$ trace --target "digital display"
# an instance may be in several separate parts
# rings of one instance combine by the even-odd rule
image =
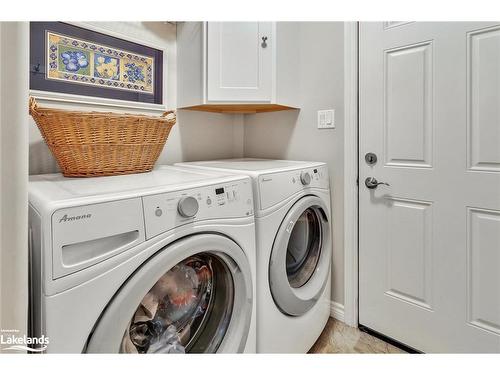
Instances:
[[[224,188],[217,188],[216,187],[215,192],[217,195],[225,193],[224,192]]]

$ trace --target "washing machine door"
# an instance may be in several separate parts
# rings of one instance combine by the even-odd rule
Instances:
[[[86,351],[93,353],[194,353],[240,352],[244,350],[249,331],[252,311],[252,283],[249,263],[242,249],[234,242],[224,236],[212,234],[198,234],[178,241],[160,250],[140,267],[123,285],[108,305],[97,324],[87,343]]]
[[[269,266],[269,279],[272,296],[278,308],[285,314],[293,316],[299,316],[304,314],[313,307],[320,297],[325,287],[330,280],[329,276],[331,255],[331,241],[330,228],[327,205],[317,196],[305,196],[296,202],[291,208],[285,217],[278,231],[273,246]]]

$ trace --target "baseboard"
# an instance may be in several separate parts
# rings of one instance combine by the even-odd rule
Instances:
[[[344,322],[344,305],[334,301],[331,301],[330,306],[330,316],[341,322]]]

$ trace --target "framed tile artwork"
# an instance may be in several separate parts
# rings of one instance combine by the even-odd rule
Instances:
[[[30,89],[51,92],[81,95],[156,104],[163,104],[163,51],[147,46],[77,26],[59,22],[30,22]]]

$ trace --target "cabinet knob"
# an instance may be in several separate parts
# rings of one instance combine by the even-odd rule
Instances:
[[[264,36],[260,39],[262,39],[261,47],[264,48],[268,47],[267,46],[267,41],[268,37],[266,36]]]

